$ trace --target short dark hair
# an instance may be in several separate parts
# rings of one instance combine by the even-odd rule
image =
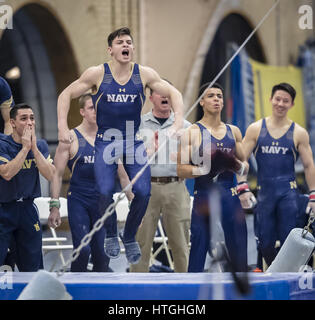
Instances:
[[[199,90],[200,94],[203,94],[206,89],[208,89],[208,87],[210,84],[210,82],[206,82],[208,83],[205,83],[201,86]],[[222,92],[223,94],[224,92],[223,87],[218,83],[216,82],[209,88],[216,88],[221,90]]]
[[[84,93],[81,97],[80,95],[79,101],[79,105],[80,109],[83,109],[85,106],[85,104],[88,99],[92,99],[92,95],[89,93],[85,94]]]
[[[127,27],[123,27],[116,30],[109,34],[108,39],[107,37],[108,46],[111,47],[112,45],[113,40],[117,37],[119,37],[123,35],[127,35],[131,37],[132,41],[133,39],[130,29]]]
[[[17,104],[13,106],[10,110],[10,119],[15,119],[18,112],[18,110],[23,109],[29,109],[33,110],[31,106],[30,106],[25,103],[19,103],[21,104]]]
[[[289,84],[284,82],[273,86],[272,88],[271,99],[274,96],[275,92],[279,90],[286,91],[291,96],[292,100],[293,103],[296,96],[296,90]]]

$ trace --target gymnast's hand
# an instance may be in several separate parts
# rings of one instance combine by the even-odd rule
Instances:
[[[37,150],[37,140],[35,130],[35,126],[32,126],[31,131],[31,138],[32,144],[31,148],[33,151],[33,152]]]
[[[251,191],[249,191],[242,194],[239,194],[239,199],[241,203],[242,208],[245,209],[251,209],[255,207],[257,203],[257,201],[254,195]]]
[[[22,145],[25,149],[30,150],[32,146],[32,129],[28,126],[26,126],[23,131],[22,138],[21,136],[22,141]]]
[[[175,121],[171,127],[167,130],[167,136],[174,139],[180,137],[184,131],[183,124],[183,122],[177,122]]]
[[[48,223],[49,227],[53,228],[54,229],[60,226],[61,224],[61,219],[59,209],[56,207],[54,207],[50,209],[50,214],[48,218]]]

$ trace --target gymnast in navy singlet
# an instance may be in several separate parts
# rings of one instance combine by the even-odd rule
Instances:
[[[292,229],[300,225],[300,221],[304,220],[300,213],[302,207],[309,206],[315,212],[315,170],[312,152],[309,142],[309,136],[306,130],[297,123],[288,118],[288,111],[293,107],[296,94],[295,90],[289,83],[282,83],[272,86],[270,101],[272,109],[271,115],[253,123],[248,127],[243,140],[243,144],[246,160],[253,153],[256,158],[257,166],[258,203],[255,212],[254,228],[257,239],[257,248],[261,253],[267,265],[271,264],[277,254],[276,241],[279,240],[281,246]],[[299,156],[304,168],[306,182],[310,191],[309,200],[307,204],[299,199],[301,198],[295,178],[295,164]],[[247,192],[240,196],[242,203],[251,196],[251,192]]]
[[[141,250],[135,238],[138,229],[146,210],[150,196],[150,168],[147,164],[147,157],[143,142],[137,133],[139,128],[141,111],[145,100],[145,90],[149,88],[171,100],[175,118],[174,123],[169,131],[170,135],[176,134],[183,126],[183,111],[184,107],[181,93],[177,89],[161,78],[155,70],[146,66],[141,66],[133,62],[134,44],[129,28],[123,27],[112,32],[107,38],[108,46],[108,52],[111,58],[109,62],[88,68],[77,80],[72,83],[59,95],[57,108],[58,112],[58,138],[63,143],[71,143],[72,139],[67,122],[67,117],[70,107],[70,101],[91,89],[97,114],[97,120],[98,130],[95,141],[95,174],[97,189],[100,194],[100,206],[104,212],[113,201],[114,183],[118,159],[121,160],[131,181],[141,170],[141,174],[137,175],[138,181],[133,180],[132,191],[134,196],[123,232],[119,235],[124,245],[128,263],[135,264],[141,259]],[[120,251],[119,239],[117,232],[117,221],[115,211],[105,222],[106,235],[105,242],[105,253],[111,258],[118,258]]]
[[[69,160],[67,165],[71,172],[70,186],[67,194],[68,216],[74,249],[78,247],[82,239],[91,229],[94,224],[101,216],[99,209],[99,198],[95,183],[94,172],[94,148],[77,129],[74,129],[78,142],[79,147],[75,156]],[[86,272],[90,254],[94,272],[105,272],[108,270],[109,258],[105,255],[104,248],[105,230],[102,228],[94,234],[89,245],[84,247],[80,252],[79,256],[71,265],[71,272]]]
[[[73,138],[72,144],[59,143],[57,147],[54,159],[56,170],[51,186],[51,193],[52,199],[50,207],[50,214],[48,220],[48,224],[53,228],[58,227],[61,223],[60,213],[59,209],[60,203],[59,199],[63,177],[67,165],[71,173],[70,184],[67,195],[68,218],[72,237],[73,246],[75,250],[80,244],[85,235],[89,233],[97,220],[101,217],[102,213],[99,207],[99,194],[96,188],[96,182],[94,172],[94,162],[95,156],[94,141],[97,130],[95,109],[90,94],[84,94],[79,99],[80,114],[83,118],[81,123],[71,131]],[[109,259],[106,255],[104,249],[105,230],[103,226],[93,235],[89,244],[83,247],[77,259],[71,263],[71,272],[86,272],[90,256],[92,261],[94,272],[104,272],[108,271]]]
[[[210,230],[210,211],[211,191],[214,187],[219,189],[221,197],[220,199],[221,211],[221,221],[224,233],[225,242],[231,262],[236,271],[243,272],[247,272],[247,230],[245,216],[236,192],[236,179],[234,173],[227,171],[221,172],[221,164],[212,160],[211,170],[208,174],[196,178],[194,188],[194,200],[192,212],[191,231],[191,248],[190,252],[188,272],[203,272],[207,253],[211,250],[210,241],[211,237]],[[197,124],[200,129],[202,140],[199,152],[202,156],[204,148],[207,148],[207,144],[211,144],[212,148],[211,152],[215,153],[215,148],[230,154],[235,153],[235,139],[229,125],[226,125],[226,135],[221,139],[216,139],[201,123],[197,122]]]
[[[103,81],[96,95],[93,95],[93,100],[97,113],[97,118],[98,130],[95,142],[95,172],[97,189],[101,196],[102,206],[105,210],[112,203],[115,190],[115,178],[117,170],[118,158],[122,161],[130,179],[133,179],[146,163],[146,151],[142,140],[138,134],[141,111],[145,98],[138,65],[134,63],[132,75],[127,83],[123,85],[119,84],[114,78],[111,72],[109,65],[105,62],[104,67],[105,72]],[[150,174],[150,167],[147,167],[143,174],[133,186],[133,192],[135,196],[131,204],[129,213],[126,222],[123,237],[125,242],[134,243],[137,230],[145,213],[147,205],[149,200],[151,187]],[[111,240],[117,241],[117,223],[116,212],[105,221],[106,238],[113,238],[108,241],[108,248]],[[106,251],[113,259],[112,254]]]
[[[221,112],[223,108],[223,88],[218,84],[213,84],[212,88],[205,88],[200,101],[204,114],[201,120],[193,125],[183,134],[178,154],[177,169],[178,176],[182,178],[195,178],[194,191],[194,198],[191,225],[191,245],[188,272],[203,272],[207,253],[213,254],[213,250],[217,247],[218,243],[221,249],[226,247],[228,253],[225,257],[221,255],[220,260],[226,262],[227,271],[247,271],[247,231],[245,217],[236,190],[236,181],[234,172],[243,175],[243,161],[242,136],[240,131],[236,126],[224,124],[221,120]],[[217,231],[223,229],[222,233]]]
[[[293,122],[286,133],[281,137],[276,139],[271,136],[266,126],[266,119],[263,119],[261,129],[254,152],[258,168],[257,174],[258,194],[258,204],[256,210],[258,246],[268,265],[270,265],[277,253],[275,246],[276,240],[279,240],[282,245],[291,230],[296,227],[297,222],[296,220],[299,207],[297,185],[295,178],[295,164],[298,158],[298,153],[295,147],[293,138],[295,123]]]

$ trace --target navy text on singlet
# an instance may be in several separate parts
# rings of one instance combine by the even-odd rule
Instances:
[[[145,96],[143,86],[140,75],[138,64],[133,64],[133,69],[130,79],[123,85],[119,84],[114,78],[111,72],[109,65],[105,62],[104,67],[104,77],[97,93],[92,96],[94,105],[97,111],[97,119],[98,131],[96,139],[101,139],[105,136],[110,136],[120,134],[123,139],[134,139],[135,135],[138,131],[141,121],[141,111],[145,101]],[[128,131],[125,127],[128,126]]]
[[[273,138],[267,130],[266,121],[267,120],[263,119],[261,128],[254,154],[256,158],[258,169],[258,182],[276,178],[278,179],[295,180],[295,171],[294,166],[298,157],[298,153],[295,147],[293,137],[295,124],[293,121],[287,132],[281,137],[277,139]]]

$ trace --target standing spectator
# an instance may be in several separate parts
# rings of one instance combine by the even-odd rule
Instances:
[[[190,197],[185,184],[185,180],[178,177],[176,159],[178,144],[177,139],[169,139],[167,132],[174,122],[174,115],[171,110],[171,101],[166,97],[161,95],[150,89],[150,100],[153,105],[152,111],[142,116],[140,132],[144,139],[149,155],[158,149],[158,145],[165,145],[156,154],[155,159],[151,165],[151,196],[148,207],[141,225],[138,230],[136,238],[139,243],[142,254],[141,260],[130,268],[131,272],[148,272],[153,241],[157,228],[158,222],[161,216],[168,239],[168,244],[171,250],[174,262],[174,272],[187,272],[189,252],[190,209]],[[188,121],[184,121],[184,128],[191,126]]]
[[[33,111],[31,107],[25,104],[20,104],[13,107],[10,111],[10,121],[13,131],[12,135],[6,136],[1,136],[0,145],[0,184],[2,192],[0,194],[0,265],[2,265],[7,254],[7,251],[13,236],[15,241],[17,259],[16,263],[19,271],[36,271],[43,266],[42,257],[42,232],[37,210],[33,202],[34,198],[41,196],[39,173],[51,182],[55,169],[50,158],[47,142],[43,139],[37,140],[35,132],[35,119]]]

